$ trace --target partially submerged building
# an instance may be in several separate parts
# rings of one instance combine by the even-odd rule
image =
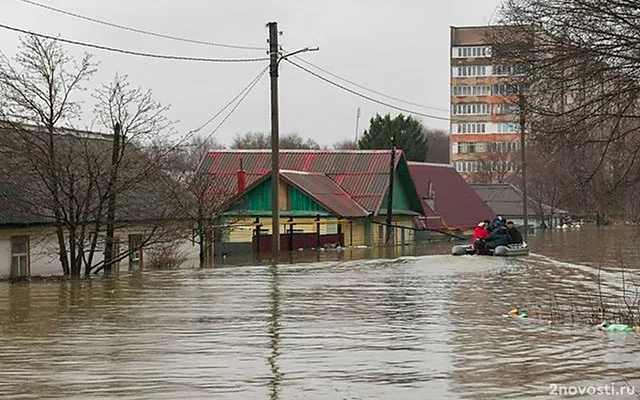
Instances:
[[[471,184],[471,187],[493,211],[496,215],[500,215],[509,220],[513,220],[515,224],[520,226],[524,225],[524,199],[523,192],[514,185],[506,183],[485,183],[483,184]],[[569,215],[567,211],[534,200],[529,197],[527,204],[527,217],[529,226],[535,228],[543,227],[543,223],[548,227],[553,227],[559,224],[561,220]]]
[[[445,230],[467,231],[472,229],[482,220],[495,218],[495,213],[450,164],[441,164],[418,162],[409,162],[408,166],[419,196],[428,208],[433,211],[436,217],[426,217],[427,227],[435,227],[438,220]]]
[[[390,179],[391,150],[281,150],[279,190],[281,249],[290,249],[331,245],[340,246],[379,246],[385,244],[385,229]],[[212,176],[211,190],[233,188],[238,194],[223,210],[217,225],[224,226],[217,238],[216,249],[223,252],[256,251],[269,251],[271,230],[271,150],[211,150],[200,165],[200,173],[206,172]],[[403,152],[398,150],[395,157],[392,208],[394,231],[393,236],[395,245],[414,244],[415,219],[425,214],[425,208],[417,193]]]

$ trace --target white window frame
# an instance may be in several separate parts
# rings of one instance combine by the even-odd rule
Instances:
[[[487,103],[458,103],[452,105],[452,115],[491,115],[491,104]]]
[[[13,236],[10,238],[11,244],[11,250],[10,275],[13,277],[26,277],[30,276],[30,237],[25,235],[23,236]]]
[[[491,50],[491,46],[453,46],[452,49],[452,58],[490,58],[492,54]]]
[[[465,66],[454,66],[452,71],[453,77],[484,77],[492,75],[492,67],[487,65],[469,65]]]

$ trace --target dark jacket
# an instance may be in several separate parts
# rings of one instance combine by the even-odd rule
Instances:
[[[497,217],[492,220],[490,227],[490,231],[492,231],[496,229],[501,226],[504,226],[504,220],[500,219]]]
[[[520,232],[514,227],[510,228],[507,228],[510,236],[510,244],[519,244],[523,243],[523,238]]]
[[[509,232],[507,228],[503,226],[499,226],[498,228],[494,229],[491,233],[486,239],[486,249],[493,249],[498,246],[503,245],[507,245],[510,243],[511,239]]]

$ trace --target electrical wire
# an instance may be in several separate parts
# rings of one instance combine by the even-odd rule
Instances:
[[[312,71],[294,62],[289,59],[285,59],[286,61],[308,73],[330,84],[348,92],[355,95],[376,103],[401,111],[420,116],[427,118],[447,121],[451,120],[447,117],[442,117],[423,113],[410,110],[387,103],[358,92],[345,86],[335,82]]]
[[[392,100],[411,105],[422,108],[427,109],[438,111],[448,112],[451,110],[429,106],[428,106],[394,97],[378,91],[372,89],[359,84],[329,71],[302,58],[298,56],[293,56],[298,60],[323,72],[333,77],[343,81],[361,89],[365,90],[378,95]]]
[[[69,11],[57,8],[30,0],[18,0],[24,3],[28,4],[73,17],[111,27],[123,30],[151,36],[178,41],[194,44],[228,48],[250,50],[259,50],[266,51],[267,47],[247,46],[243,45],[227,44],[199,40],[169,35],[126,26],[86,16]]]
[[[205,142],[213,136],[221,127],[236,110],[244,100],[251,92],[265,74],[270,67],[266,67],[254,80],[246,89],[244,93],[240,98],[236,104],[222,120],[212,131],[205,139]],[[234,100],[238,97],[239,96],[235,96]],[[230,102],[225,108],[227,108]]]
[[[160,59],[201,62],[220,63],[241,63],[266,61],[270,59],[268,57],[258,58],[249,58],[231,59],[213,58],[191,57],[158,54],[141,52],[115,48],[106,46],[87,43],[48,35],[0,24],[0,28],[48,39],[75,45],[124,54]]]
[[[182,146],[188,146],[186,145],[181,145],[197,133],[201,131],[233,104],[236,100],[240,99],[237,103],[222,121],[206,138],[208,140],[221,126],[238,107],[253,89],[270,68],[267,66],[257,75],[236,95],[202,125],[190,131],[181,139],[180,139],[172,149]]]

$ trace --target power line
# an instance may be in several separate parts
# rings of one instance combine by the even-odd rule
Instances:
[[[257,77],[246,89],[244,93],[240,98],[236,104],[223,119],[205,139],[205,141],[212,137],[221,127],[227,120],[236,110],[244,100],[247,97],[265,74],[270,67],[266,67]]]
[[[59,13],[95,23],[119,29],[146,35],[188,43],[202,45],[227,48],[251,50],[258,50],[267,51],[266,47],[249,46],[219,43],[194,39],[186,38],[164,34],[126,26],[82,15],[69,11],[53,7],[30,0],[18,0],[25,3]]]
[[[237,108],[240,104],[248,95],[268,70],[270,66],[267,66],[257,75],[235,96],[202,125],[199,127],[190,131],[181,139],[177,143],[173,148],[179,147],[184,142],[203,129],[207,126],[233,104],[236,100],[240,99],[230,112],[216,128],[208,135],[206,139],[209,139],[221,126]]]
[[[442,117],[423,113],[410,110],[387,103],[358,92],[354,90],[332,81],[302,66],[288,59],[284,59],[288,62],[312,75],[330,84],[346,91],[360,97],[364,98],[368,100],[391,108],[401,111],[420,116],[428,118],[440,120],[449,121],[450,119],[446,117]]]
[[[372,89],[359,84],[348,79],[333,73],[300,57],[298,56],[293,56],[298,60],[319,70],[333,77],[341,80],[359,88],[373,93],[383,97],[403,103],[431,110],[449,112],[449,110],[447,109],[440,108],[428,106],[394,97],[378,91]]]
[[[234,63],[253,62],[266,61],[270,59],[268,57],[258,58],[227,59],[213,58],[189,57],[148,53],[128,50],[93,44],[47,35],[0,24],[0,28],[48,39],[75,45],[97,49],[113,52],[150,58],[163,59],[186,61],[206,62],[215,63]]]

